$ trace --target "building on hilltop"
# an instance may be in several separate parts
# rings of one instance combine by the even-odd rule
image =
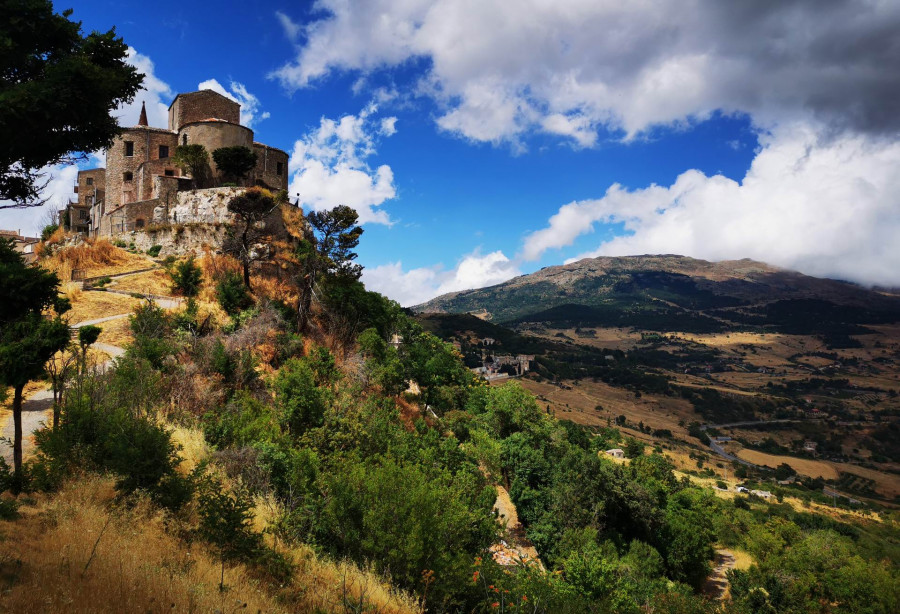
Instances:
[[[256,185],[275,190],[287,189],[288,154],[282,150],[254,141],[254,131],[240,124],[240,104],[212,90],[201,91],[178,94],[169,107],[167,128],[150,127],[143,105],[138,125],[124,129],[106,151],[106,167],[80,171],[75,189],[77,199],[60,212],[60,223],[70,230],[93,236],[108,236],[142,230],[155,219],[165,222],[169,221],[168,210],[178,192],[191,189],[192,181],[172,161],[178,145],[202,144],[209,154],[210,175],[214,184],[221,185],[221,176],[212,157],[214,150],[224,147],[244,146],[257,154],[256,165],[244,182],[249,186]]]

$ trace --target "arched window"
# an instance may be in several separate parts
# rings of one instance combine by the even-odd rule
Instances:
[[[188,137],[186,133],[182,135],[182,145],[187,145],[188,143]]]
[[[137,218],[135,224],[136,229],[143,229],[145,225],[145,220],[142,218]]]

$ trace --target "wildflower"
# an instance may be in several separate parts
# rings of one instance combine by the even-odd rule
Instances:
[[[479,572],[477,571],[476,570],[473,574],[473,580],[472,578],[473,583],[477,583],[479,576]]]
[[[499,602],[495,602],[491,604],[492,609],[493,608],[499,608],[500,605]]]

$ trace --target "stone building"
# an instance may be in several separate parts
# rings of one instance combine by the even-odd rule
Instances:
[[[240,124],[240,104],[214,91],[203,90],[195,92],[178,94],[169,107],[167,129],[148,126],[146,111],[143,107],[137,126],[125,129],[106,151],[106,168],[79,171],[76,189],[78,200],[67,207],[71,230],[84,232],[93,236],[111,236],[145,229],[156,218],[164,223],[170,219],[168,212],[178,193],[194,188],[192,179],[184,174],[173,162],[176,146],[201,143],[209,154],[210,180],[213,185],[221,184],[221,176],[212,158],[212,152],[221,147],[244,146],[257,153],[257,164],[246,179],[246,186],[259,185],[276,191],[287,188],[288,154],[282,150],[253,141],[253,130]]]

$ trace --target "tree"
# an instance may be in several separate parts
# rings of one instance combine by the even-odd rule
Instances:
[[[206,185],[210,173],[208,152],[203,145],[199,144],[177,145],[172,162],[184,172],[190,174],[192,180],[195,188],[200,188]]]
[[[194,256],[190,256],[189,258],[177,264],[170,271],[170,276],[173,290],[180,291],[184,297],[193,297],[198,294],[203,278],[201,269],[195,262]]]
[[[63,401],[65,383],[77,365],[78,353],[73,344],[70,343],[56,353],[46,364],[46,372],[50,379],[53,396],[53,428],[55,429],[59,426],[60,418],[60,411]]]
[[[1,208],[36,206],[44,203],[39,195],[45,184],[40,169],[48,165],[71,162],[86,158],[88,153],[105,148],[121,130],[111,113],[122,104],[130,102],[141,86],[144,76],[126,62],[128,47],[113,29],[103,33],[95,32],[83,37],[80,22],[70,21],[71,9],[55,15],[49,0],[0,0],[0,95],[0,200],[12,200]]]
[[[96,342],[99,336],[102,331],[101,327],[90,325],[86,325],[79,328],[78,335],[78,342],[81,353],[81,370],[84,371],[86,364],[87,349]]]
[[[13,387],[14,445],[14,469],[18,476],[22,470],[22,416],[23,390],[26,384],[43,373],[45,364],[53,355],[69,343],[69,327],[59,316],[68,306],[68,301],[60,301],[58,295],[59,280],[55,274],[36,267],[26,266],[20,254],[15,251],[10,241],[0,239],[0,278],[4,283],[0,284],[0,383]],[[57,312],[53,318],[46,317],[42,314],[51,307]]]
[[[264,250],[256,249],[257,244],[264,235],[265,230],[262,226],[263,221],[278,205],[273,195],[267,190],[256,188],[251,188],[230,200],[228,204],[228,210],[238,218],[235,227],[224,246],[225,251],[237,257],[242,264],[244,285],[249,289],[251,288],[249,271],[251,263],[263,257]]]
[[[357,281],[362,274],[362,267],[354,262],[357,256],[353,250],[358,244],[364,229],[357,226],[358,214],[354,209],[345,205],[340,205],[331,210],[319,212],[311,211],[306,217],[308,228],[297,252],[303,264],[299,318],[299,330],[305,331],[308,321],[316,285],[324,277],[338,287]]]
[[[213,151],[212,156],[217,167],[224,177],[239,183],[255,168],[257,160],[257,154],[248,147],[240,146],[227,147],[219,148]]]

